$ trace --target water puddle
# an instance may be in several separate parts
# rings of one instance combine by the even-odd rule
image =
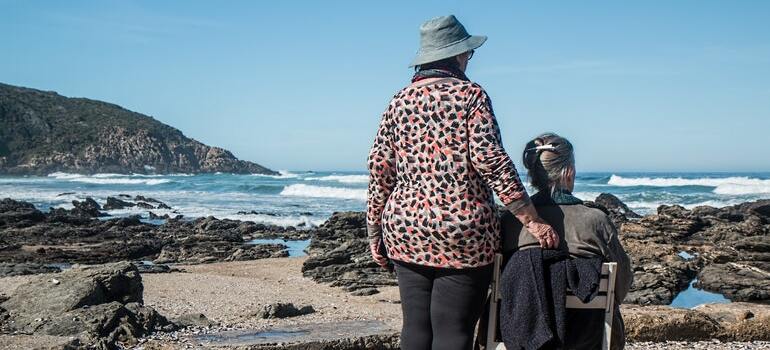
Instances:
[[[307,324],[260,330],[241,330],[227,331],[197,336],[192,339],[204,346],[239,346],[282,343],[283,344],[315,342],[368,336],[378,334],[387,334],[395,332],[379,321],[342,321],[340,322]]]
[[[731,301],[721,294],[711,292],[696,288],[694,285],[697,281],[697,279],[693,279],[687,289],[681,292],[675,297],[670,306],[678,308],[693,308],[700,305],[712,303],[731,303]]]
[[[304,250],[310,245],[310,240],[296,240],[274,239],[254,239],[246,243],[248,244],[283,244],[288,247],[287,252],[288,250],[289,257],[299,257],[308,255]]]
[[[301,331],[274,331],[252,332],[247,332],[240,334],[222,334],[204,335],[197,338],[201,343],[209,345],[232,344],[254,344],[277,343],[285,343],[290,342],[302,336],[309,334],[311,332],[299,330]]]
[[[46,266],[57,268],[63,271],[66,270],[70,269],[72,268],[72,264],[68,263],[49,263],[51,264],[46,264]]]

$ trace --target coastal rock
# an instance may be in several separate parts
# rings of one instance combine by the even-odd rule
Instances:
[[[85,345],[101,349],[114,348],[116,342],[134,344],[139,337],[159,329],[170,330],[175,327],[151,308],[142,305],[142,294],[143,288],[140,276],[135,266],[129,263],[123,262],[95,267],[68,270],[56,275],[55,279],[45,275],[36,276],[18,287],[9,298],[0,304],[5,313],[5,319],[0,326],[3,332],[19,332],[29,334],[41,334],[55,336],[75,336]]]
[[[698,266],[698,260],[685,261],[678,255],[679,251],[672,245],[625,239],[622,243],[631,259],[634,276],[633,284],[625,300],[626,303],[646,305],[669,305],[677,294],[688,287],[689,283],[696,275]]]
[[[685,340],[692,341],[713,339],[724,330],[718,322],[701,312],[685,309],[678,309],[665,306],[649,306],[645,307],[633,306],[624,306],[622,311],[625,327],[627,341],[637,342],[644,341],[660,342],[667,341]]]
[[[713,319],[720,323],[722,327],[721,333],[717,336],[719,339],[737,341],[770,341],[770,305],[738,302],[729,304],[707,304],[696,307],[695,310],[706,314]]]
[[[185,263],[190,264],[220,261],[235,261],[288,256],[287,247],[283,245],[248,244],[241,233],[242,222],[233,220],[221,220],[211,217],[188,221],[169,219],[162,225],[154,225],[142,222],[138,216],[101,220],[60,208],[54,209],[44,214],[34,208],[31,204],[7,199],[0,202],[0,216],[3,220],[0,226],[0,262],[15,264],[25,262],[40,264],[69,263],[97,264],[125,260],[133,261],[149,260],[158,263]],[[113,204],[123,200],[111,196]]]
[[[202,313],[187,313],[175,318],[171,321],[175,324],[180,328],[195,327],[211,327],[217,325],[217,323],[210,320]]]
[[[601,193],[593,202],[600,205],[606,209],[613,222],[617,224],[618,223],[628,221],[628,219],[635,219],[643,217],[634,212],[624,203],[620,199],[613,195],[608,193]]]
[[[27,275],[33,274],[52,273],[60,272],[62,270],[57,267],[42,264],[32,263],[0,263],[0,277],[5,277]]]
[[[697,287],[722,294],[732,300],[741,301],[761,301],[770,300],[770,275],[764,270],[749,263],[737,263],[730,262],[723,264],[711,264],[705,267],[698,275]]]
[[[770,305],[750,303],[731,303],[729,304],[705,304],[692,309],[679,309],[666,306],[647,306],[625,305],[621,308],[625,326],[627,340],[633,342],[651,341],[655,342],[678,341],[691,341],[717,339],[724,341],[766,341],[770,339]]]
[[[342,212],[333,214],[327,222],[312,231],[311,243],[307,249],[309,257],[302,266],[303,275],[316,281],[342,287],[347,291],[353,292],[357,290],[396,285],[395,275],[379,267],[371,258],[366,235],[366,224],[365,213],[359,212]]]
[[[16,201],[9,198],[0,200],[0,227],[8,226],[21,227],[26,227],[45,220],[45,215],[29,203]]]
[[[77,215],[81,215],[91,217],[99,217],[107,215],[101,212],[100,213],[101,207],[92,197],[88,197],[82,201],[73,200],[72,203],[74,207],[73,214]]]
[[[113,197],[107,197],[106,203],[103,207],[104,210],[110,210],[123,209],[136,206],[136,204],[132,203]]]
[[[178,130],[148,116],[133,112],[113,104],[81,98],[68,98],[51,92],[0,84],[0,174],[27,174],[44,175],[54,172],[66,172],[87,174],[102,173],[212,173],[216,172],[237,173],[277,174],[276,172],[254,163],[237,159],[231,152],[218,147],[211,147],[185,136]]]
[[[312,306],[308,305],[298,308],[292,303],[272,303],[274,304],[265,305],[256,315],[257,317],[265,319],[276,318],[284,318],[300,316],[316,312]]]

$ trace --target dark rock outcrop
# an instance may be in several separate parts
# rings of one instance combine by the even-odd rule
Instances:
[[[241,221],[221,220],[211,217],[188,221],[169,219],[162,225],[154,225],[142,222],[138,216],[101,220],[80,213],[80,209],[67,210],[56,209],[44,214],[28,203],[5,199],[0,202],[0,262],[17,264],[22,263],[48,264],[55,263],[72,263],[95,264],[119,261],[149,260],[158,263],[185,263],[190,264],[223,261],[247,260],[288,256],[287,246],[278,244],[248,244],[243,238]],[[160,273],[160,267],[146,270]]]
[[[134,203],[129,202],[113,197],[107,197],[106,203],[103,208],[104,210],[108,210],[123,209],[136,206],[136,204]]]
[[[103,208],[91,197],[87,197],[85,200],[81,201],[73,200],[72,203],[74,207],[72,211],[73,214],[78,215],[92,217],[97,217],[106,216],[106,214],[99,211]]]
[[[595,199],[594,203],[601,206],[606,209],[607,212],[614,222],[624,222],[630,219],[634,219],[641,218],[641,216],[634,212],[624,203],[620,199],[613,195],[608,193],[602,193]]]
[[[58,268],[53,266],[43,264],[33,263],[0,263],[0,277],[5,277],[26,275],[46,273],[56,273],[62,270]]]
[[[237,159],[232,153],[221,148],[208,146],[185,136],[178,130],[148,116],[133,112],[113,104],[82,98],[68,98],[51,92],[0,84],[0,174],[34,174],[43,175],[58,171],[80,173],[202,173],[215,172],[277,174],[273,171],[254,163]]]
[[[140,275],[133,264],[123,262],[95,267],[69,270],[55,275],[40,275],[19,286],[0,306],[3,311],[0,326],[3,332],[17,332],[25,334],[39,334],[55,336],[76,336],[84,347],[100,349],[113,349],[117,343],[128,344],[135,344],[138,338],[158,330],[172,330],[176,327],[153,309],[143,305],[143,288]]]
[[[344,212],[333,214],[327,222],[312,231],[312,237],[311,242],[307,250],[309,257],[304,263],[302,269],[304,276],[309,277],[319,282],[329,283],[333,286],[339,286],[348,291],[353,291],[384,286],[396,285],[395,275],[379,267],[371,258],[366,232],[366,223],[365,214],[360,212]]]

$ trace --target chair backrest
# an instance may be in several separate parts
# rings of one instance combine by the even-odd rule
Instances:
[[[617,263],[611,262],[602,264],[601,278],[599,289],[599,294],[587,303],[583,303],[569,291],[566,300],[566,307],[569,309],[603,309],[605,312],[605,318],[603,334],[602,350],[609,350],[611,343],[611,332],[614,314],[614,296],[617,267]],[[487,330],[487,349],[494,350],[504,350],[505,346],[502,343],[501,339],[497,339],[498,330],[499,308],[499,303],[502,298],[500,291],[500,278],[502,266],[502,254],[496,254],[494,261],[494,267],[491,286],[491,292],[489,316]]]

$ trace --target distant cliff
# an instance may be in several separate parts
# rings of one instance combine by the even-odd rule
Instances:
[[[217,147],[212,147],[185,136],[178,130],[145,115],[130,111],[113,104],[82,98],[67,98],[56,93],[0,84],[0,174],[47,174],[52,172],[97,173],[200,173],[217,172],[275,174],[272,170],[251,162],[240,160],[227,150]]]

